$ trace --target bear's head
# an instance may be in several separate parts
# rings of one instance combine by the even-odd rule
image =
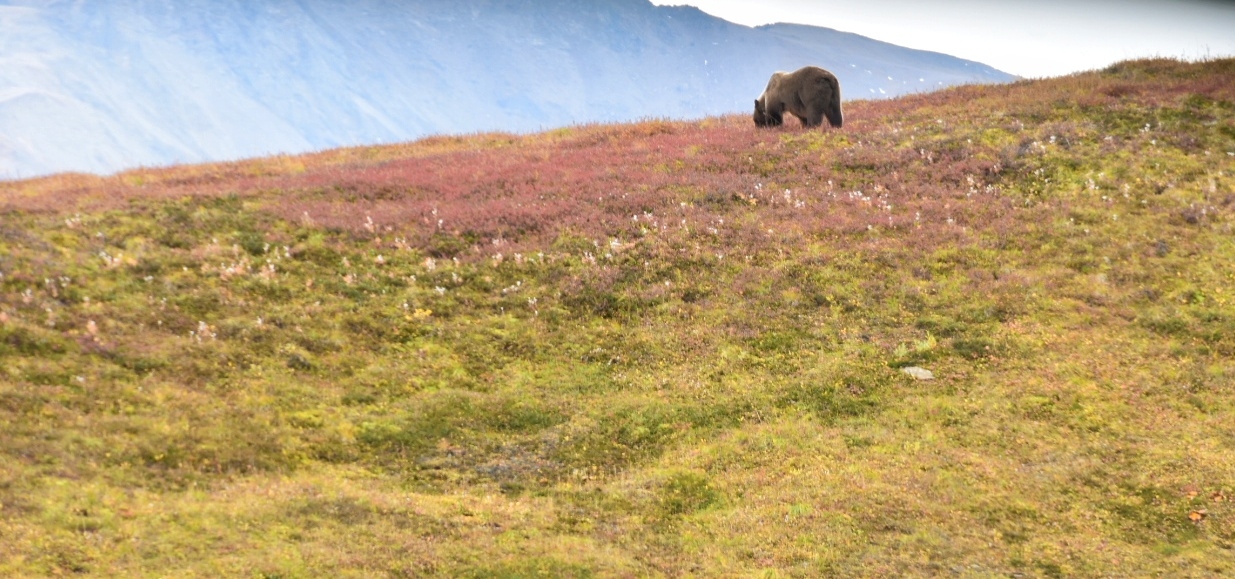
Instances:
[[[757,127],[766,127],[774,125],[773,120],[767,113],[762,99],[757,99],[753,102],[755,103],[753,117],[754,122]]]

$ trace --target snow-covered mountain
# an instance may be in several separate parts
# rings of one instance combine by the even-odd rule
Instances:
[[[658,7],[641,0],[0,0],[0,178],[19,178],[64,171],[107,173],[126,168],[309,151],[339,146],[404,141],[431,134],[498,130],[520,132],[578,123],[659,117],[690,118],[749,110],[772,72],[816,63],[838,74],[845,99],[883,97],[960,83],[1008,81],[1013,77],[984,65],[939,54],[908,49],[825,28],[790,25],[743,27],[686,7]]]

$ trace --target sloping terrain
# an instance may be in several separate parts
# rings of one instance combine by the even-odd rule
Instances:
[[[217,161],[355,145],[399,142],[430,135],[495,130],[528,132],[586,122],[610,122],[657,118],[694,119],[749,110],[773,71],[813,64],[834,69],[850,97],[875,98],[965,83],[1010,81],[1012,76],[978,63],[818,27],[772,26],[754,29],[726,22],[689,7],[656,7],[646,0],[419,0],[413,3],[384,0],[220,0],[184,6],[146,0],[26,0],[0,6],[0,179],[26,178],[66,171],[109,173],[135,167]]]
[[[1148,59],[1058,79],[959,88],[887,101],[850,102],[844,130],[755,129],[748,117],[576,127],[526,136],[488,134],[230,163],[0,183],[0,575],[537,577],[710,576],[1220,576],[1235,573],[1235,401],[1235,59],[1192,63]],[[918,381],[901,371],[925,367],[935,379]]]

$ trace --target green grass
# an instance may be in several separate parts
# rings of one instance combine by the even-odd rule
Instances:
[[[845,131],[756,131],[745,117],[584,127],[525,137],[485,135],[227,164],[136,171],[108,178],[68,176],[0,185],[0,575],[394,577],[1218,576],[1235,573],[1235,434],[1235,99],[1231,59],[1192,64],[1153,59],[1059,79],[962,88],[890,101],[850,103]],[[934,371],[936,381],[916,381],[899,370],[916,364]]]

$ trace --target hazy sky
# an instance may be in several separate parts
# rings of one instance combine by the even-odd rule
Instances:
[[[708,13],[736,23],[752,26],[777,22],[789,22],[821,26],[854,33],[903,46],[940,52],[986,64],[1023,77],[1046,77],[1099,68],[1120,60],[1150,56],[1176,57],[1190,59],[1235,55],[1235,1],[1197,0],[844,0],[652,0],[655,5],[694,5]]]

